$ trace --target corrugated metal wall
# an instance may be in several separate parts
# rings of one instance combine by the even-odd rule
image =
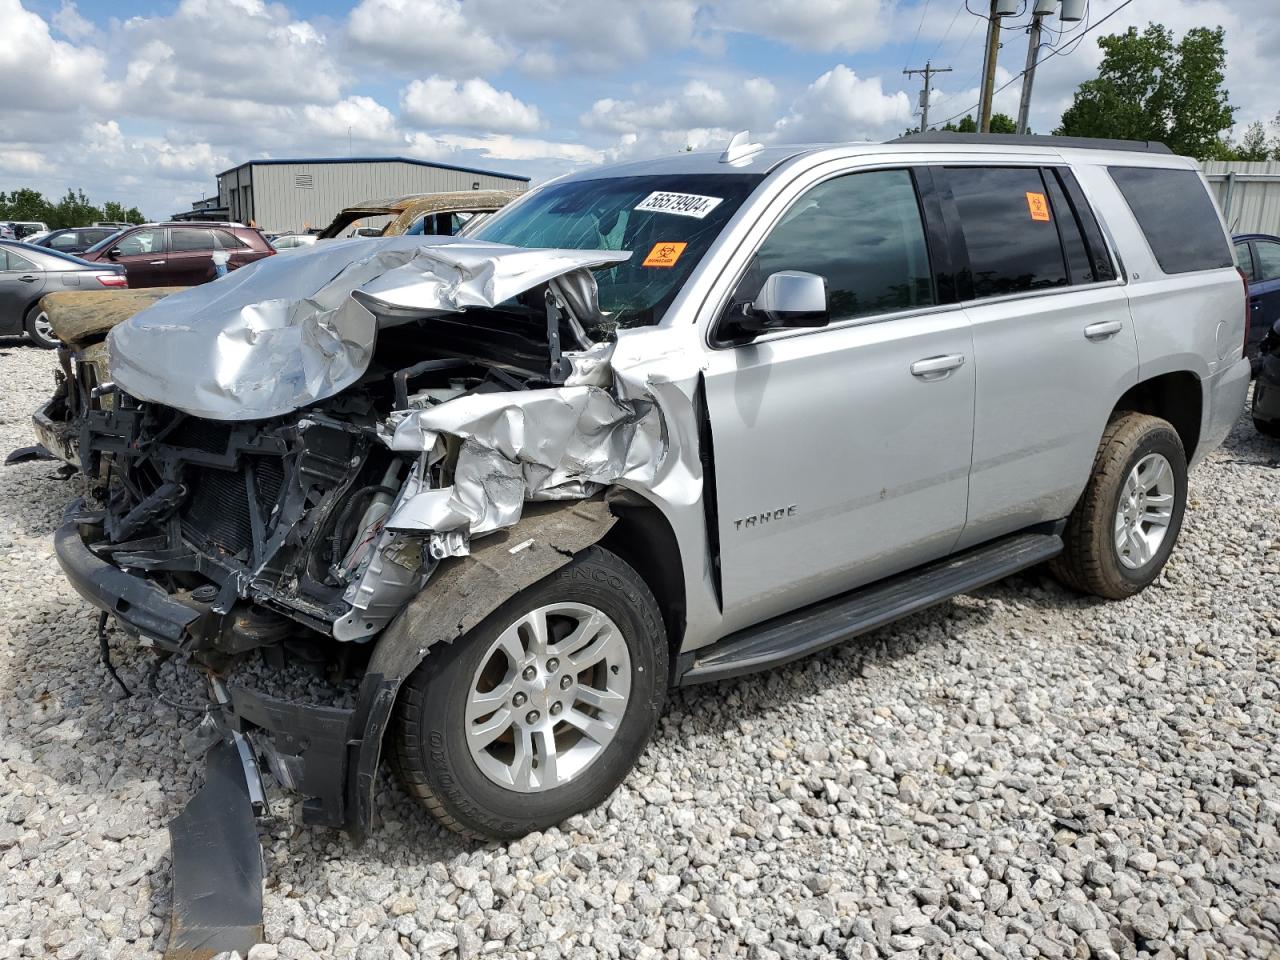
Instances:
[[[1227,161],[1205,161],[1201,166],[1232,233],[1263,233],[1280,235],[1280,160],[1257,162]]]
[[[230,208],[230,218],[247,223],[252,218],[261,229],[274,232],[295,231],[325,227],[341,209],[366,201],[408,194],[477,189],[525,189],[527,181],[494,175],[400,162],[355,162],[346,163],[253,164],[230,171],[220,178],[220,200]],[[380,226],[387,218],[374,218],[360,224],[364,226]]]

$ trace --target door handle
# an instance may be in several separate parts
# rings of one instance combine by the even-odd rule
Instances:
[[[31,283],[37,281],[37,277],[30,275],[25,275],[19,278],[21,282],[27,283]]]
[[[1113,336],[1122,330],[1123,324],[1120,320],[1093,323],[1085,327],[1084,332],[1085,337],[1092,341],[1101,341]]]
[[[912,375],[922,379],[931,380],[942,379],[956,369],[963,365],[965,357],[959,354],[938,356],[919,360],[911,364],[910,371]]]
[[[153,261],[149,261],[147,265],[164,265],[166,261],[162,260],[157,260]]]

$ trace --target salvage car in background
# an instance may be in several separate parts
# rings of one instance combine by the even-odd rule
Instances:
[[[66,228],[48,232],[36,238],[32,237],[26,238],[26,242],[65,253],[78,255],[94,245],[119,232],[117,227],[82,227],[80,228]]]
[[[137,226],[123,230],[95,244],[82,254],[85,260],[116,263],[124,267],[132,288],[197,285],[215,279],[216,273],[213,257],[215,250],[229,254],[228,270],[232,270],[271,255],[275,252],[256,228],[231,223],[171,222]]]
[[[1258,431],[1267,436],[1280,439],[1280,317],[1267,332],[1259,345],[1252,408],[1252,419]]]
[[[521,195],[522,191],[492,190],[475,190],[424,194],[413,194],[391,199],[370,201],[344,209],[319,235],[322,240],[340,237],[348,226],[365,218],[387,216],[393,218],[382,228],[359,228],[375,232],[359,234],[365,236],[429,235],[454,236],[470,221],[477,223]]]
[[[124,268],[114,264],[92,263],[72,256],[14,241],[0,241],[0,335],[25,334],[36,345],[48,349],[58,346],[46,312],[41,305],[42,296],[56,291],[71,290],[99,290],[125,288],[127,284]]]
[[[1236,264],[1245,275],[1249,291],[1249,330],[1246,351],[1252,362],[1254,376],[1258,374],[1260,363],[1259,347],[1263,339],[1280,318],[1280,237],[1264,234],[1243,234],[1233,237]]]
[[[318,238],[315,234],[282,234],[270,240],[272,246],[277,252],[311,246],[317,242]]]

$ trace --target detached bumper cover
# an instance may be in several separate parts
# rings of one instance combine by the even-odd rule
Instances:
[[[134,635],[147,638],[166,649],[178,650],[189,633],[189,628],[209,612],[205,609],[176,600],[159,587],[144,579],[122,570],[94,554],[85,542],[85,534],[94,530],[95,516],[86,512],[83,500],[71,504],[63,523],[56,532],[54,545],[59,564],[72,587],[91,604],[113,615]]]
[[[33,414],[32,421],[33,432],[39,444],[59,459],[74,466],[80,466],[78,450],[78,429],[64,420],[56,420],[50,413],[50,409],[59,401],[51,399]]]

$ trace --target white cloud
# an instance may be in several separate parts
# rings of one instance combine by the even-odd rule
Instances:
[[[777,39],[803,49],[823,51],[854,51],[871,49],[883,43],[890,35],[892,0],[714,0],[716,24],[722,30],[757,34]]]
[[[281,105],[336,102],[347,76],[333,58],[324,35],[310,22],[293,19],[285,7],[274,4],[269,6],[258,0],[183,0],[171,16],[136,17],[124,22],[116,41],[128,55],[126,73],[131,108],[146,114],[198,120],[194,107],[198,105],[206,115],[216,115],[220,103],[241,100],[267,105]]]
[[[24,9],[18,0],[0,0],[0,89],[4,90],[4,111],[66,111],[85,105],[104,107],[112,105],[117,99],[117,87],[106,78],[106,57],[96,48],[78,46],[52,37],[48,25],[40,16]]]
[[[513,56],[487,32],[482,18],[469,19],[462,3],[457,0],[360,0],[347,19],[347,33],[350,40],[359,50],[376,55],[402,73],[418,73],[425,68],[437,73],[454,74],[486,73],[501,69]]]
[[[536,161],[555,160],[578,164],[589,164],[603,162],[605,151],[580,144],[497,134],[475,136],[448,134],[436,136],[418,132],[409,135],[406,139],[409,154],[423,159],[450,160],[457,162],[459,152],[477,152],[483,159],[509,161]]]
[[[863,78],[847,66],[840,64],[818,77],[795,102],[788,114],[776,122],[771,138],[783,142],[882,140],[897,135],[911,125],[912,101],[905,92],[884,93],[880,76]]]
[[[672,131],[701,127],[748,127],[759,124],[771,114],[777,92],[767,79],[755,77],[744,80],[734,78],[723,81],[725,86],[733,85],[730,93],[705,79],[695,79],[686,83],[676,95],[648,103],[633,100],[599,99],[579,119],[584,127],[618,133],[626,133],[642,130]]]
[[[393,140],[398,137],[395,118],[389,109],[371,98],[364,96],[351,96],[331,105],[306,105],[302,112],[313,133],[325,137],[336,139],[351,138],[362,141],[385,142]]]
[[[74,41],[86,40],[96,32],[94,25],[80,14],[75,3],[70,0],[63,0],[59,10],[52,16],[52,24],[63,35]]]
[[[536,131],[544,125],[537,108],[522,102],[509,92],[497,89],[482,79],[474,78],[460,82],[434,75],[425,80],[413,80],[402,94],[402,111],[406,120],[424,127],[450,127],[479,128],[493,131],[527,133]]]

